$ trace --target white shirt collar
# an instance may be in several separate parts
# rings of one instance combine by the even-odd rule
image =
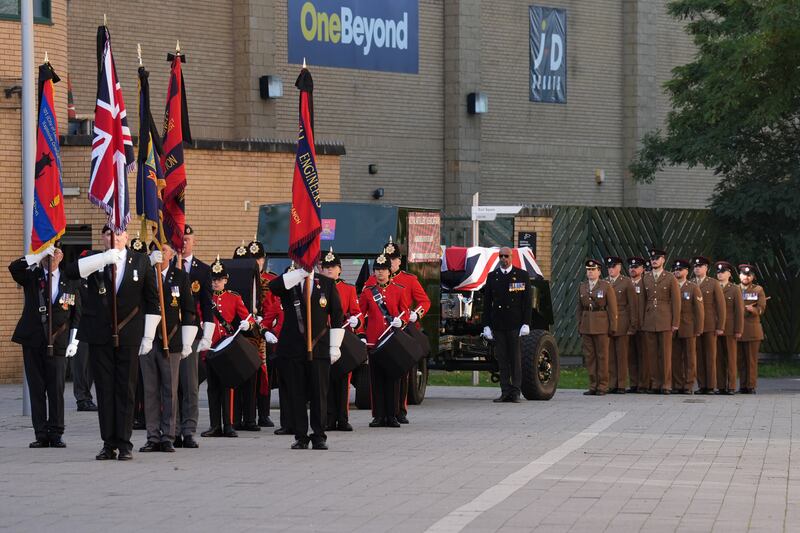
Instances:
[[[50,295],[52,304],[56,302],[56,298],[59,292],[60,270],[61,269],[57,269],[52,272],[52,284],[51,295]]]
[[[504,268],[500,267],[501,272],[504,274],[509,274],[513,267],[513,264],[506,269],[502,269]]]

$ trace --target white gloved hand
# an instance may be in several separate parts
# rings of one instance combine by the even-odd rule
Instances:
[[[493,340],[493,335],[490,327],[486,325],[483,329],[482,336],[488,340]]]
[[[358,318],[354,316],[351,316],[348,320],[348,324],[350,328],[354,329],[358,326],[359,322]]]
[[[116,249],[111,249],[101,253],[93,254],[79,259],[78,264],[80,276],[85,279],[95,272],[102,270],[106,265],[114,263],[118,260],[122,252]]]
[[[360,340],[365,344],[367,344],[367,339],[363,337],[361,337]]]
[[[256,324],[260,325],[263,320],[263,317],[257,315],[254,317]]]
[[[215,327],[215,322],[204,322],[202,326],[203,328],[203,338],[199,341],[197,350],[198,352],[205,351],[209,350],[211,346],[212,342],[213,334]]]
[[[121,250],[114,248],[111,249],[107,250],[101,254],[103,258],[105,265],[109,265],[118,262],[122,254]]]
[[[70,332],[70,340],[65,352],[65,357],[70,358],[76,355],[78,347],[79,342],[76,338],[77,333],[77,329],[72,328]]]
[[[151,266],[153,266],[157,264],[162,262],[163,258],[163,253],[159,250],[154,250],[150,253],[149,257]]]
[[[520,329],[519,336],[526,336],[530,334],[530,328],[527,324],[523,324]]]
[[[341,352],[340,347],[344,337],[344,329],[340,328],[332,328],[329,333],[330,341],[329,349],[329,353],[331,360],[331,365],[338,361],[341,356]]]
[[[411,311],[409,315],[409,321],[413,323],[417,321],[418,319],[418,315],[415,311]]]
[[[287,272],[283,275],[283,279],[284,285],[286,289],[290,289],[299,283],[307,277],[311,275],[311,273],[303,269],[295,269],[295,270]]]
[[[198,327],[193,325],[187,326],[181,326],[181,336],[182,342],[181,359],[187,358],[192,352],[192,345],[197,334]]]
[[[390,324],[390,326],[394,328],[398,328],[402,327],[402,320],[398,317],[394,317],[396,318],[393,318]]]
[[[249,330],[251,326],[249,320],[243,320],[239,323],[238,330],[241,331],[245,331]]]
[[[156,329],[161,320],[161,315],[145,314],[145,324],[143,337],[140,346],[138,354],[143,355],[148,353],[152,350],[153,342],[155,335]]]
[[[267,331],[264,334],[265,341],[269,344],[275,344],[278,342],[278,338],[271,332]]]

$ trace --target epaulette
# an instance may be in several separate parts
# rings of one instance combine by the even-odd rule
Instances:
[[[241,297],[241,295],[237,292],[233,290],[230,290],[226,289],[225,292],[232,294],[236,296]]]
[[[405,286],[392,280],[391,283],[392,283],[396,286],[402,289],[405,289]]]

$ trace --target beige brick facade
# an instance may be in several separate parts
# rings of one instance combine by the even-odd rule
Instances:
[[[536,232],[536,260],[546,280],[551,279],[552,265],[552,215],[545,213],[538,214],[534,213],[522,213],[514,219],[514,233],[515,245],[519,245],[517,240],[518,236],[518,232]]]

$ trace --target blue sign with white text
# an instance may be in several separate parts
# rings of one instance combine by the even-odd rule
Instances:
[[[310,66],[323,66],[418,74],[419,52],[419,17],[418,0],[393,0],[389,2],[369,0],[288,0],[288,63],[302,64],[304,57]]]

